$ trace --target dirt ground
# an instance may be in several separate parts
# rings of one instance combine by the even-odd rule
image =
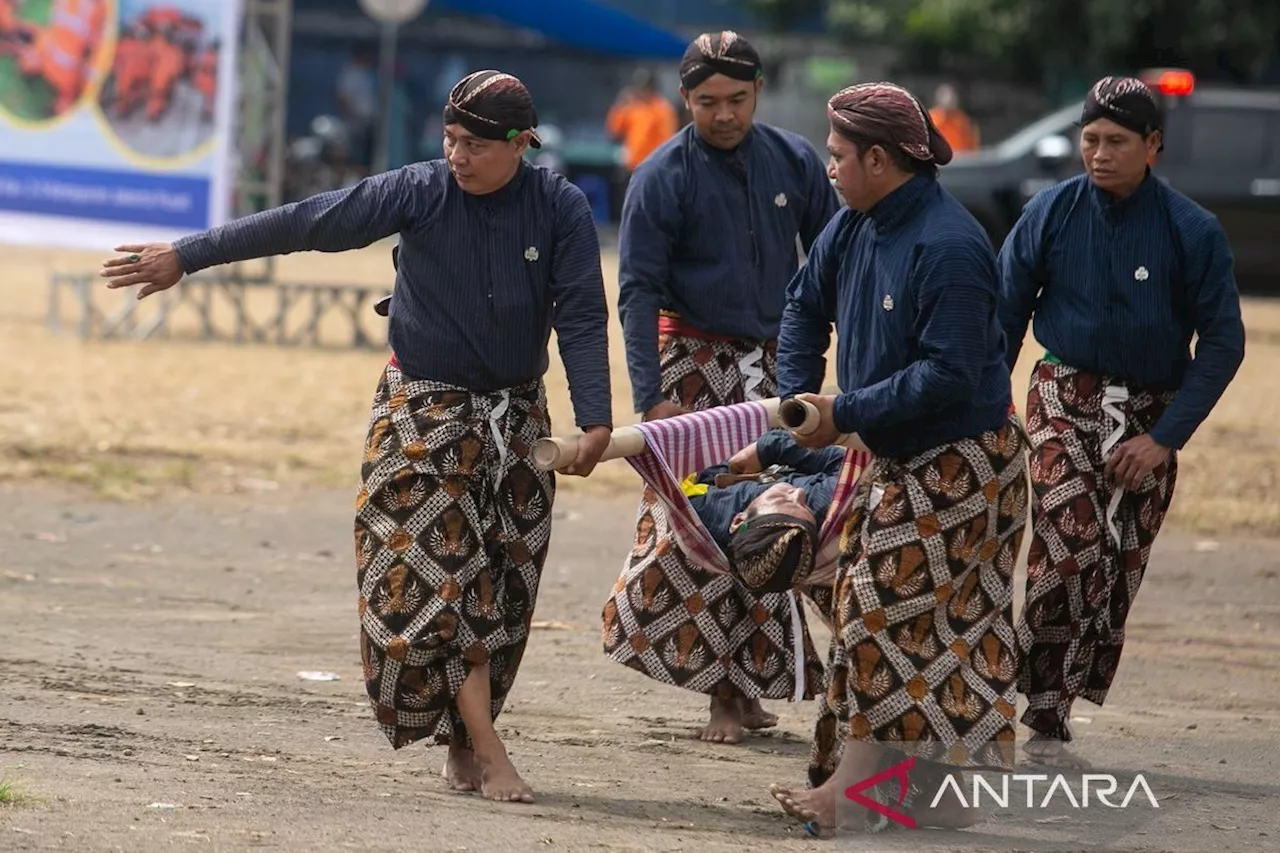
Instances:
[[[1233,851],[1280,849],[1280,788],[1270,767],[1280,752],[1280,537],[1280,470],[1280,302],[1246,301],[1249,354],[1233,387],[1181,457],[1174,509],[1130,621],[1128,649],[1108,706],[1077,708],[1082,753],[1127,785],[1142,773],[1161,807],[1071,809],[1061,795],[1045,810],[996,805],[980,825],[963,833],[903,832],[894,837],[810,841],[767,795],[771,781],[803,785],[814,704],[770,703],[781,725],[739,746],[705,745],[694,736],[706,713],[706,698],[657,684],[603,658],[599,614],[631,539],[638,480],[624,461],[607,463],[588,481],[564,479],[530,649],[500,726],[517,765],[540,795],[536,806],[501,806],[447,791],[439,776],[443,752],[416,746],[393,752],[374,723],[361,685],[351,533],[358,454],[384,352],[292,349],[196,341],[192,315],[179,316],[171,340],[87,342],[44,327],[51,272],[95,270],[98,255],[7,247],[0,287],[0,717],[0,850],[152,851],[195,845],[213,850],[512,851],[968,850]],[[389,247],[339,255],[296,255],[279,262],[280,281],[391,283]],[[616,424],[633,422],[616,309],[611,314]],[[554,355],[546,383],[557,432],[573,423],[563,374]],[[1020,402],[1036,347],[1029,340],[1014,380]],[[128,296],[102,290],[95,301],[114,313]],[[616,257],[604,255],[611,308],[615,303]],[[338,681],[304,680],[302,672],[336,673]],[[366,329],[386,330],[371,314]]]
[[[1070,809],[1060,796],[1046,812],[995,808],[980,825],[963,833],[901,832],[895,838],[813,841],[775,807],[767,792],[771,781],[803,784],[813,704],[768,703],[782,718],[777,730],[734,747],[694,740],[705,699],[657,684],[602,657],[599,614],[632,532],[633,500],[568,493],[560,502],[528,656],[499,727],[540,802],[501,806],[447,790],[439,776],[443,752],[416,746],[393,752],[376,727],[364,699],[357,644],[350,491],[283,492],[254,498],[181,495],[148,504],[109,503],[63,486],[11,485],[0,490],[0,776],[13,803],[0,808],[0,850],[152,851],[194,844],[215,850],[512,851],[706,851],[838,849],[1245,851],[1280,848],[1280,789],[1271,770],[1280,745],[1280,543],[1236,538],[1209,541],[1171,529],[1158,541],[1153,567],[1131,617],[1128,650],[1108,706],[1077,708],[1081,753],[1128,783],[1142,772],[1161,808],[1139,798],[1126,810]],[[303,681],[309,671],[335,673],[337,681]]]

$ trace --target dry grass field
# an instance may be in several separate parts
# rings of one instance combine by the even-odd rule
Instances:
[[[44,326],[51,273],[96,271],[101,256],[8,247],[0,300],[0,479],[48,478],[85,484],[98,494],[123,499],[155,497],[173,488],[206,492],[246,492],[304,487],[354,486],[369,402],[386,356],[384,352],[213,343],[197,340],[194,314],[178,315],[173,339],[142,341],[81,341],[69,330],[54,335]],[[1182,456],[1172,522],[1204,531],[1248,530],[1280,535],[1280,372],[1280,302],[1248,300],[1245,307],[1250,349],[1234,385]],[[340,255],[302,254],[279,260],[277,278],[283,281],[388,284],[392,279],[388,245]],[[610,294],[615,423],[633,422],[619,327],[614,309],[616,257],[605,254],[605,275]],[[562,478],[567,488],[618,491],[639,482],[622,461],[604,464],[589,481]],[[547,386],[557,430],[568,431],[573,421],[559,359],[553,355]],[[1038,349],[1029,342],[1015,377],[1016,398],[1024,398],[1028,371]],[[114,311],[132,296],[101,289],[94,298],[105,310]],[[331,341],[346,333],[341,319],[331,316],[322,328]],[[261,318],[271,314],[275,301],[268,291],[252,307]],[[385,321],[368,311],[363,323],[370,332],[382,337]],[[144,315],[153,310],[154,297],[138,307]]]

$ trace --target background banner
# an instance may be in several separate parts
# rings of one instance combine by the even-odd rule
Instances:
[[[106,250],[117,243],[167,240],[226,221],[231,191],[235,94],[241,0],[0,0],[0,242]]]

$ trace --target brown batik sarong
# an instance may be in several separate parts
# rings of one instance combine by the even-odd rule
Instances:
[[[1151,430],[1173,395],[1127,388],[1110,378],[1042,359],[1033,370],[1028,399],[1027,428],[1032,447],[1029,463],[1033,493],[1033,536],[1029,551],[1026,597],[1018,630],[1022,655],[1017,688],[1029,699],[1021,721],[1036,731],[1065,742],[1072,739],[1067,725],[1073,700],[1080,696],[1101,707],[1112,684],[1123,648],[1125,620],[1144,576],[1151,549],[1171,502],[1176,479],[1176,454],[1149,474],[1134,493],[1119,489],[1104,476],[1105,461],[1123,441]]]
[[[469,742],[454,701],[472,666],[490,665],[491,717],[498,717],[523,656],[550,535],[555,476],[535,469],[528,455],[535,441],[549,434],[549,419],[541,380],[494,393],[476,393],[435,382],[406,379],[393,364],[387,366],[375,395],[365,451],[355,527],[362,657],[367,691],[382,729],[395,749],[427,737],[442,744],[457,736]]]
[[[842,555],[835,586],[835,628],[828,670],[829,686],[820,703],[809,774],[812,785],[820,785],[835,771],[846,737],[877,743],[928,761],[957,766],[1012,767],[1015,732],[1017,654],[1013,622],[1013,577],[1026,517],[1025,442],[1013,418],[1001,429],[943,445],[905,460],[878,457],[861,483],[842,540]]]
[[[646,486],[637,517],[635,544],[624,569],[603,609],[603,647],[607,656],[660,682],[720,697],[788,699],[797,695],[796,646],[800,646],[803,698],[811,698],[823,688],[823,670],[806,627],[801,600],[792,592],[754,595],[734,576],[711,572],[689,561],[678,548],[659,498]],[[694,411],[776,396],[775,349],[773,343],[709,340],[675,333],[660,335],[663,392],[668,399]]]

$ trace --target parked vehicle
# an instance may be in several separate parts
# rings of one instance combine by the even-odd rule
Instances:
[[[1151,69],[1140,75],[1163,102],[1165,113],[1165,145],[1153,173],[1216,215],[1232,244],[1240,286],[1280,290],[1280,91],[1198,84],[1191,72],[1179,69]],[[997,251],[1028,200],[1039,190],[1084,171],[1077,147],[1082,101],[1048,114],[997,145],[959,156],[940,171],[940,181],[984,225]]]

